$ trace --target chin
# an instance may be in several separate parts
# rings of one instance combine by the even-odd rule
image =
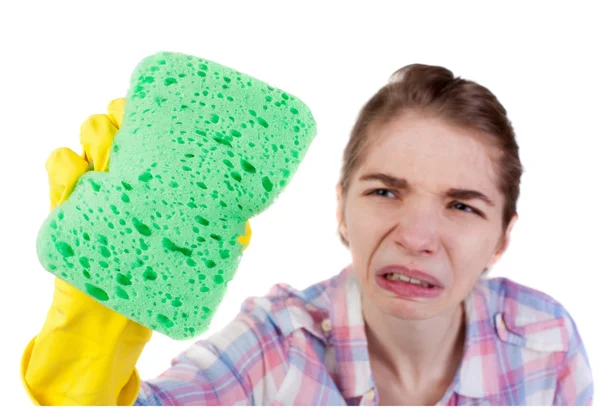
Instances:
[[[424,320],[436,316],[439,312],[439,300],[408,299],[392,295],[378,287],[370,289],[368,296],[364,300],[371,303],[383,313],[403,320]]]
[[[422,320],[430,318],[436,315],[433,311],[430,306],[422,303],[416,302],[401,298],[394,298],[390,299],[386,299],[385,304],[382,308],[385,313],[402,320]]]

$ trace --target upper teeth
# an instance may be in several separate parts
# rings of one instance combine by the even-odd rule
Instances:
[[[410,278],[404,275],[396,273],[389,273],[388,275],[387,273],[387,278],[393,280],[407,282],[421,286],[426,287],[430,287],[431,285],[426,282],[422,281],[412,278]]]

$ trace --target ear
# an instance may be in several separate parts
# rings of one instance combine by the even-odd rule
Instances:
[[[515,214],[511,219],[509,223],[503,236],[499,242],[496,250],[494,254],[488,263],[486,267],[491,268],[494,264],[498,262],[498,261],[507,249],[510,241],[511,232],[515,224],[518,219],[518,215]]]
[[[344,199],[342,193],[342,188],[341,183],[338,183],[336,187],[337,203],[337,208],[336,215],[338,226],[338,231],[341,236],[347,241],[347,232],[344,215]]]

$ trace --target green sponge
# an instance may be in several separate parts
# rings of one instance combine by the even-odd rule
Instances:
[[[111,147],[109,172],[86,172],[78,181],[69,199],[52,211],[41,227],[37,241],[38,257],[44,268],[116,311],[141,324],[176,339],[192,338],[206,330],[239,264],[243,247],[236,238],[245,235],[245,221],[269,207],[291,179],[316,134],[316,124],[307,106],[297,98],[254,78],[213,62],[177,53],[160,52],[143,60],[134,70],[126,99],[124,119]]]

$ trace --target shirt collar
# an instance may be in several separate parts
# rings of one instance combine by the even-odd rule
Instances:
[[[462,359],[451,387],[458,394],[472,398],[481,398],[500,393],[500,385],[496,375],[489,375],[489,373],[499,373],[497,353],[498,341],[496,330],[493,320],[493,314],[490,310],[488,302],[489,294],[486,293],[486,288],[478,282],[464,300],[465,322],[466,326],[465,341]]]
[[[352,269],[349,265],[336,277],[332,288],[330,313],[331,329],[331,341],[333,345],[337,364],[338,386],[345,399],[360,397],[373,387],[366,334],[362,312],[360,291]]]

